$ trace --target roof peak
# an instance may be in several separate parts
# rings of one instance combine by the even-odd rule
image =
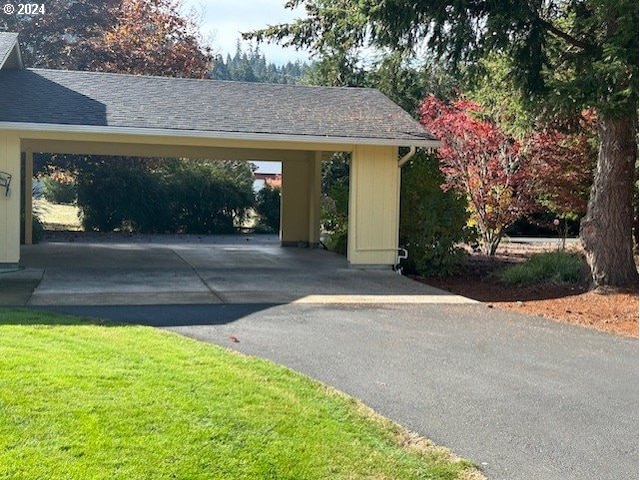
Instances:
[[[0,32],[0,70],[5,69],[18,69],[20,70],[24,68],[22,61],[18,39],[18,33],[12,32]]]

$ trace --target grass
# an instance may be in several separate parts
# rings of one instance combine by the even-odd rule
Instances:
[[[469,463],[383,419],[357,401],[283,367],[163,331],[141,326],[106,326],[42,312],[0,309],[0,478],[5,479],[329,479],[430,479],[483,478]]]
[[[580,254],[558,251],[535,254],[523,263],[509,267],[499,273],[499,278],[504,282],[510,284],[517,284],[530,285],[550,282],[557,283],[578,283],[584,280],[586,265]]]
[[[79,217],[79,208],[75,205],[55,204],[43,198],[34,200],[34,209],[37,209],[39,218],[48,230],[59,230],[82,231],[82,226]]]

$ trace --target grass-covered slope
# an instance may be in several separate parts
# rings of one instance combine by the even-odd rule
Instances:
[[[412,441],[400,427],[380,418],[357,402],[287,369],[259,359],[251,358],[169,333],[145,327],[96,325],[44,313],[0,309],[0,478],[31,479],[311,479],[410,478],[441,479],[470,478],[476,475],[466,462],[455,460],[450,454],[423,441]]]

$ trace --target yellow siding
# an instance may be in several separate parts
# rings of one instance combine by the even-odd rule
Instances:
[[[350,180],[349,221],[349,235],[348,258],[350,265],[391,265],[395,263],[397,255],[399,219],[399,200],[400,170],[397,165],[397,147],[355,146],[352,154]]]
[[[321,152],[311,152],[304,154],[299,160],[283,160],[281,223],[281,240],[284,244],[301,242],[314,244],[319,243],[320,206]]]
[[[281,242],[286,243],[307,242],[309,239],[309,213],[310,209],[308,191],[308,180],[310,173],[309,163],[307,159],[298,161],[284,161],[282,165],[281,233]]]
[[[20,139],[16,136],[0,134],[0,171],[6,172],[12,175],[10,195],[6,198],[4,188],[0,189],[0,264],[14,264],[19,262],[20,254],[20,198],[21,194],[20,167]]]

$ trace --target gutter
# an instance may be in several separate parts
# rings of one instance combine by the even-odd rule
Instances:
[[[398,164],[398,168],[402,168],[402,166],[408,162],[416,153],[416,146],[412,145],[413,146],[410,146],[409,152],[399,159]]]

